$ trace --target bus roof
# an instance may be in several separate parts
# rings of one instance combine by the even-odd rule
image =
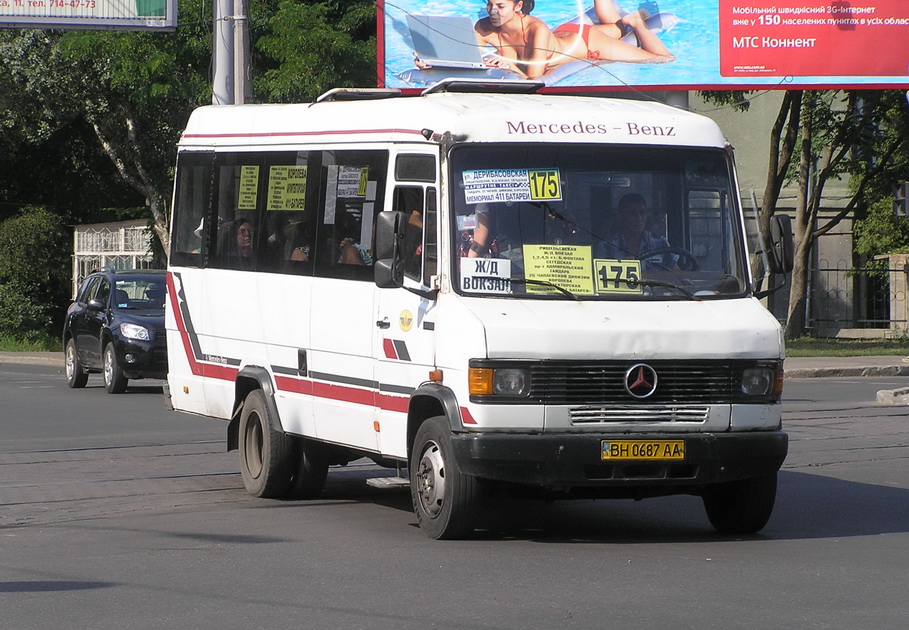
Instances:
[[[540,142],[605,143],[713,147],[724,147],[727,143],[718,126],[708,118],[661,104],[623,99],[557,95],[441,92],[414,96],[398,96],[361,100],[327,100],[310,104],[239,105],[201,107],[192,113],[180,142],[181,149],[266,147],[358,142],[423,142],[437,140],[448,132],[456,142]]]

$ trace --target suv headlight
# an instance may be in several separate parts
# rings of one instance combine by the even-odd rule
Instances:
[[[123,336],[128,339],[148,341],[150,340],[150,334],[148,329],[140,325],[131,323],[122,323],[120,326],[120,331]]]

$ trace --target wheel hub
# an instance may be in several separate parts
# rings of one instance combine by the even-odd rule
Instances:
[[[422,506],[428,515],[434,518],[442,511],[445,488],[445,465],[438,445],[433,442],[428,445],[421,458],[417,472],[418,492]]]

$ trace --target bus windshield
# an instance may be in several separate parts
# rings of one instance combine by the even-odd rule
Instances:
[[[747,270],[743,235],[728,155],[719,149],[562,144],[534,144],[492,145],[468,144],[453,148],[449,161],[453,215],[454,276],[458,292],[474,296],[514,296],[553,299],[712,299],[745,295],[747,288]]]

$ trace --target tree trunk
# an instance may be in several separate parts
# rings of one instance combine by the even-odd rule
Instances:
[[[813,243],[812,232],[812,217],[810,200],[812,196],[813,166],[812,141],[813,137],[812,98],[805,98],[803,102],[802,120],[798,173],[798,196],[796,202],[794,226],[796,249],[794,253],[794,266],[791,278],[789,307],[787,316],[786,339],[794,339],[804,336],[806,327],[806,307],[810,255]]]
[[[810,271],[810,256],[812,249],[812,244],[799,239],[793,259],[793,270],[791,274],[790,297],[785,336],[787,340],[796,339],[805,335],[807,324],[807,306],[808,282]]]
[[[169,229],[166,203],[144,165],[140,156],[137,126],[132,118],[127,117],[123,122],[127,131],[125,141],[117,143],[103,131],[99,124],[93,122],[93,128],[103,149],[115,166],[123,180],[145,197],[147,206],[151,215],[154,232],[160,243],[166,259],[169,255]]]

